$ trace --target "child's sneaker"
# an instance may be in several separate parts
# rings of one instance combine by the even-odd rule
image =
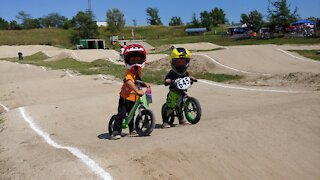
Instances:
[[[137,136],[137,134],[136,130],[132,130],[134,131],[129,132],[128,136],[131,137]]]
[[[121,135],[118,133],[120,132],[114,131],[111,136],[110,139],[112,140],[116,140],[121,139]]]
[[[165,122],[162,124],[162,128],[170,128],[171,126],[166,122]]]

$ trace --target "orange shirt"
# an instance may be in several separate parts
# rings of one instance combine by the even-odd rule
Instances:
[[[124,84],[123,84],[121,89],[120,96],[125,99],[135,102],[139,96],[136,94],[135,93],[130,87],[126,85],[126,82],[130,80],[134,83],[137,77],[135,74],[130,71],[127,70],[123,81],[124,81]]]

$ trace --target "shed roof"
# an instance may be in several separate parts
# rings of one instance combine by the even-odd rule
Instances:
[[[190,33],[201,32],[205,32],[208,30],[205,28],[187,28],[186,27],[185,32]]]

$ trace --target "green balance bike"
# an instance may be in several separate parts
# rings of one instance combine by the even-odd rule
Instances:
[[[163,104],[162,109],[162,118],[164,122],[168,122],[169,126],[173,126],[174,121],[175,117],[180,117],[184,115],[185,116],[187,121],[192,124],[196,124],[200,121],[201,117],[201,106],[199,102],[196,98],[192,97],[188,97],[187,90],[192,86],[193,82],[197,82],[197,80],[194,80],[189,77],[182,77],[184,78],[179,78],[175,80],[172,82],[175,87],[174,91],[172,91],[173,95],[176,100],[176,104],[172,106],[168,105],[167,102]]]
[[[133,107],[130,112],[124,120],[122,124],[122,129],[127,129],[131,120],[134,120],[134,116],[136,111],[138,111],[138,115],[136,116],[134,126],[135,124],[135,129],[138,135],[141,136],[149,136],[155,127],[155,118],[153,113],[149,108],[149,104],[148,99],[146,95],[143,96],[139,96]],[[115,114],[110,118],[108,128],[109,134],[111,137],[113,130],[114,132],[114,124],[117,119],[117,115]],[[135,84],[137,85],[138,89],[141,89],[142,84],[144,87],[144,82],[136,80]]]

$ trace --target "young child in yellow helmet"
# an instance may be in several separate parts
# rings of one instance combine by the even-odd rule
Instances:
[[[180,96],[179,92],[176,88],[173,83],[176,79],[185,77],[189,77],[189,74],[187,70],[189,66],[191,56],[190,51],[184,48],[177,48],[173,46],[172,48],[171,59],[171,65],[172,69],[169,72],[165,77],[164,84],[166,86],[170,85],[169,87],[169,91],[167,95],[166,104],[167,102],[168,108],[169,107],[175,110],[178,99]],[[179,123],[179,124],[184,125],[188,122],[184,119],[184,117],[182,111],[180,110],[181,113],[178,115]],[[162,127],[165,128],[170,128],[170,126],[168,123],[168,118],[170,117],[165,117],[164,119],[163,117],[163,122]],[[191,78],[195,80],[195,78],[191,77],[189,78]],[[177,107],[180,108],[182,107]]]

